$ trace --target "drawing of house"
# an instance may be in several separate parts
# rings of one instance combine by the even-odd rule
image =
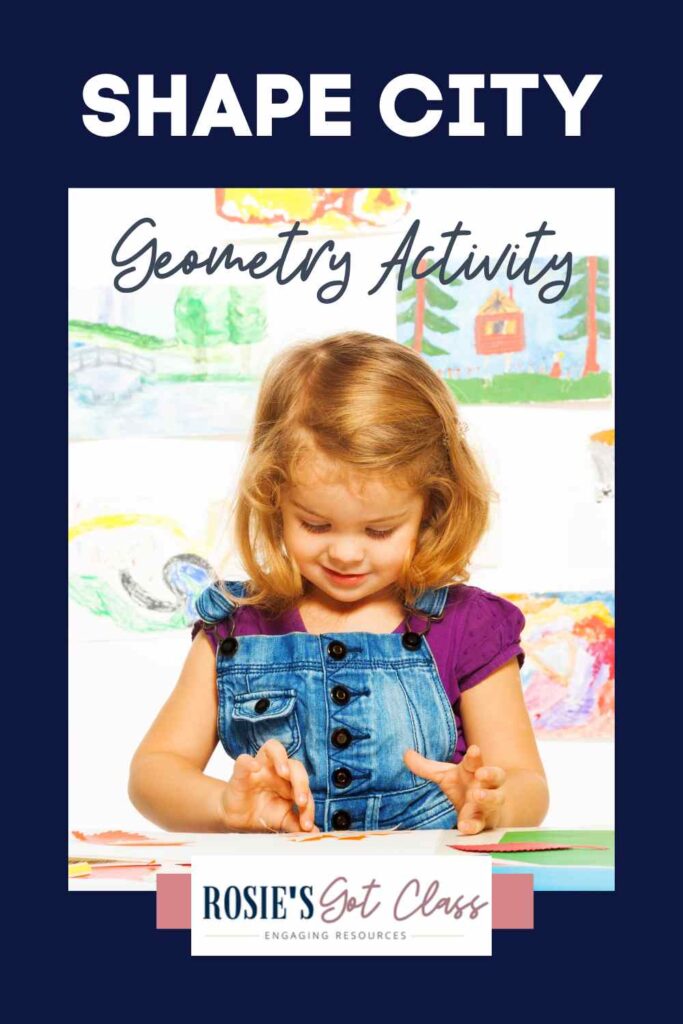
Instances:
[[[514,301],[512,286],[507,297],[503,291],[496,288],[479,310],[475,320],[475,346],[477,354],[484,355],[504,354],[522,351],[525,347],[524,314]]]

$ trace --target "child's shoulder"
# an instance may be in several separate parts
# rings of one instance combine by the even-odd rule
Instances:
[[[519,608],[509,599],[477,587],[461,584],[449,588],[446,610],[451,609],[452,637],[455,661],[453,670],[461,693],[487,677],[511,659],[516,657],[520,668],[524,661],[524,653],[520,642],[525,623],[525,617]]]
[[[448,586],[448,594],[446,602],[446,613],[450,611],[461,619],[466,615],[469,629],[481,631],[508,623],[514,628],[522,628],[525,622],[524,614],[511,600],[478,587],[467,584],[453,584]]]
[[[248,581],[234,580],[216,581],[204,588],[195,600],[195,608],[197,616],[205,622],[211,623],[220,621],[231,615],[236,606],[231,600],[232,596],[243,597],[247,594]]]

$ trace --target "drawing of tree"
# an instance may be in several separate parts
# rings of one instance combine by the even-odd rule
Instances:
[[[206,350],[209,333],[209,319],[205,303],[201,293],[198,289],[190,287],[182,287],[179,292],[174,308],[176,338],[182,345],[191,346],[193,358],[196,363],[206,364],[207,358]]]
[[[225,322],[229,341],[233,345],[244,346],[241,367],[243,373],[249,373],[250,365],[251,345],[262,341],[266,338],[267,319],[264,307],[264,288],[260,285],[240,287],[229,287],[229,298]]]
[[[441,285],[436,283],[429,277],[419,277],[399,292],[398,303],[399,308],[397,319],[399,324],[413,324],[413,336],[404,343],[418,353],[432,356],[448,354],[447,350],[431,342],[426,332],[447,334],[460,329],[452,321],[436,312],[436,310],[452,310],[458,303]],[[428,266],[427,261],[421,261],[418,266],[418,274],[424,273]],[[460,285],[461,281],[455,280],[454,285]]]
[[[582,377],[590,373],[600,373],[600,367],[597,361],[597,346],[599,338],[607,339],[611,337],[609,317],[610,310],[609,291],[609,260],[600,257],[590,256],[579,260],[573,265],[572,282],[564,297],[564,301],[575,300],[570,309],[560,315],[560,319],[578,319],[568,332],[559,336],[561,340],[574,341],[586,339],[586,354]],[[604,314],[608,319],[601,318],[599,314]]]

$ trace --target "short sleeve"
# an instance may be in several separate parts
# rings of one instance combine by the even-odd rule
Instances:
[[[521,669],[525,656],[520,642],[525,620],[523,613],[510,601],[485,591],[479,591],[469,610],[456,667],[459,690],[463,692],[484,679],[516,656]]]

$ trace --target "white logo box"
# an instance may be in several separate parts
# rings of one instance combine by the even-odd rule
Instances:
[[[191,953],[198,956],[399,955],[491,955],[492,908],[491,903],[492,874],[490,857],[456,855],[451,858],[413,851],[408,855],[365,854],[356,847],[350,857],[336,847],[334,853],[327,848],[324,856],[293,856],[272,852],[193,856],[191,891]]]

